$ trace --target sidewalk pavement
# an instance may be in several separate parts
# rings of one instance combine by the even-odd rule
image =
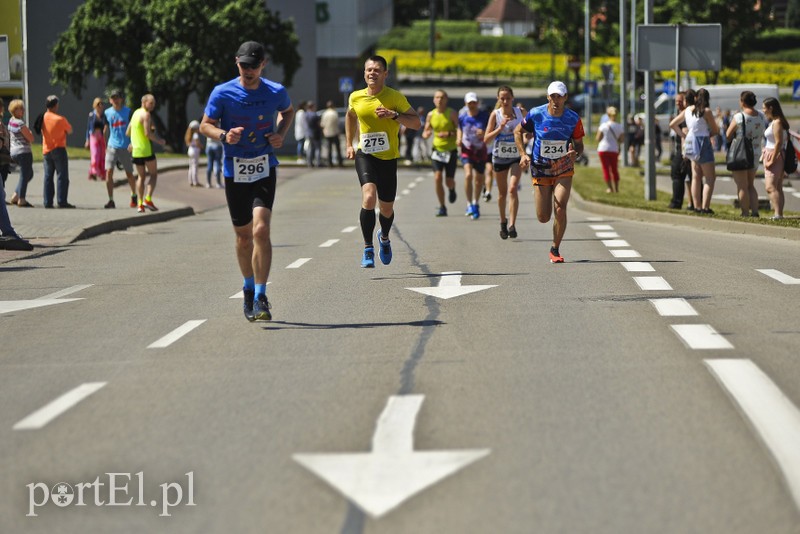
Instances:
[[[34,178],[28,185],[26,198],[35,208],[23,208],[13,205],[7,206],[12,225],[18,234],[32,243],[35,247],[32,252],[0,250],[0,263],[32,255],[40,255],[55,247],[62,247],[80,240],[138,225],[154,223],[195,214],[196,210],[187,199],[188,195],[162,194],[176,188],[170,183],[176,181],[179,175],[164,176],[169,170],[188,169],[188,158],[159,159],[159,177],[153,200],[159,211],[140,213],[129,207],[130,193],[125,172],[115,169],[114,174],[115,186],[114,197],[117,208],[111,209],[103,208],[108,200],[106,182],[88,180],[89,160],[69,160],[70,182],[68,200],[76,209],[45,209],[43,202],[43,164],[34,162]],[[18,183],[18,173],[11,173],[6,181],[6,197],[10,199]],[[225,204],[224,191],[210,189],[208,193],[217,193],[220,206]],[[180,175],[184,180],[179,184],[188,191],[198,188],[188,188],[186,175]]]

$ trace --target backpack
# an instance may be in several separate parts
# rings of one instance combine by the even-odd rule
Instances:
[[[791,140],[790,140],[786,147],[784,161],[784,171],[788,174],[792,174],[797,170],[798,166],[797,155]]]

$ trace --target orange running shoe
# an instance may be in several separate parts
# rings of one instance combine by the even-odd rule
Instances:
[[[158,211],[158,209],[151,200],[144,199],[143,205],[147,208],[152,211]]]
[[[551,263],[562,263],[564,262],[564,258],[560,255],[558,248],[554,247],[551,247],[549,254],[550,259]]]

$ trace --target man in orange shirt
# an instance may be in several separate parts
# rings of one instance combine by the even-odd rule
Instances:
[[[72,127],[66,118],[58,113],[59,101],[56,95],[49,95],[46,101],[47,110],[44,114],[41,128],[44,165],[44,190],[43,195],[45,208],[53,208],[54,194],[54,175],[58,173],[57,184],[57,204],[59,208],[76,208],[67,202],[69,185],[68,160],[66,148],[66,136],[72,133]]]

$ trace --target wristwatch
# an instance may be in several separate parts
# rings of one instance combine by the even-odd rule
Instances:
[[[399,116],[400,116],[399,112],[395,111],[394,110],[395,116],[394,114],[393,120],[398,120]]]
[[[228,131],[224,130],[223,131],[219,137],[219,141],[223,143],[224,144],[226,144],[226,138]]]

